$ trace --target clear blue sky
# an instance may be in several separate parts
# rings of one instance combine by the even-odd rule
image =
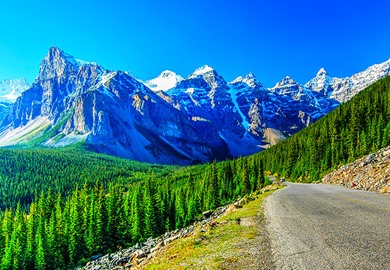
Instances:
[[[144,80],[157,76],[163,69],[169,69],[187,77],[194,69],[204,64],[209,64],[228,80],[252,72],[267,86],[272,86],[287,74],[303,84],[317,73],[321,67],[325,67],[331,75],[340,77],[351,75],[375,63],[383,62],[390,58],[390,1],[386,0],[330,0],[326,1],[306,0],[283,1],[273,0],[224,0],[174,1],[170,0],[156,1],[113,1],[92,0],[39,1],[4,1],[1,5],[0,28],[0,80],[24,77],[31,83],[37,75],[40,63],[50,46],[57,46],[79,59],[97,62],[109,69],[129,71]]]

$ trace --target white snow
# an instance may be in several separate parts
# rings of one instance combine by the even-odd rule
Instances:
[[[101,84],[103,84],[103,85],[108,81],[112,79],[117,73],[118,72],[110,72],[101,76]]]
[[[12,102],[15,102],[17,98],[21,95],[21,93],[30,88],[30,86],[25,79],[16,79],[12,80],[4,80],[0,82],[0,100]]]
[[[245,129],[246,133],[249,129],[250,125],[242,111],[240,110],[239,105],[237,101],[237,95],[236,90],[232,87],[230,85],[229,89],[229,93],[231,96],[232,101],[235,107],[235,108],[240,115],[242,119],[242,124]]]
[[[202,66],[196,69],[188,78],[192,78],[206,74],[208,72],[210,72],[214,70],[213,68],[207,65],[203,65],[205,66]]]
[[[86,64],[95,65],[99,65],[95,62],[93,62],[77,59],[75,59],[75,60],[79,66],[88,65]]]
[[[331,98],[337,100],[342,103],[347,101],[355,95],[364,89],[377,81],[381,78],[386,76],[390,74],[390,59],[385,62],[378,64],[373,65],[369,67],[365,70],[361,72],[355,74],[350,77],[343,78],[331,77],[326,73],[325,69],[320,69],[316,77],[311,80],[305,84],[305,87],[318,92],[328,90],[327,88],[330,86],[329,93],[324,93]]]
[[[52,122],[46,117],[39,116],[33,120],[29,121],[25,126],[19,127],[15,129],[8,129],[1,133],[0,134],[0,146],[13,145],[20,143],[27,142],[46,129]]]
[[[231,80],[230,84],[234,84],[238,83],[243,82],[244,78],[241,76],[238,77],[232,81]]]
[[[167,91],[175,87],[180,82],[185,79],[183,77],[169,70],[165,70],[157,77],[153,79],[144,82],[140,81],[143,83],[149,88],[154,91]]]

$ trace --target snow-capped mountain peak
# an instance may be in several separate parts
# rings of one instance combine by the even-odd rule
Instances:
[[[177,86],[178,83],[184,80],[184,78],[174,72],[169,70],[164,70],[160,75],[153,79],[142,82],[152,90],[155,91],[167,91]]]
[[[238,83],[243,82],[244,78],[241,76],[238,77],[232,81],[231,80],[230,84],[234,84]]]
[[[207,65],[204,65],[200,67],[195,70],[189,77],[189,78],[193,78],[199,76],[201,76],[207,73],[214,71],[215,70],[211,67]]]
[[[297,85],[298,83],[289,76],[287,76],[284,78],[276,84],[274,88],[289,87]]]
[[[263,87],[262,83],[259,82],[256,77],[252,72],[249,72],[245,77],[245,78],[241,76],[238,77],[229,83],[232,84],[232,85],[240,83],[244,83],[253,88],[257,86],[259,86]]]
[[[361,91],[381,78],[385,76],[390,74],[390,59],[385,62],[378,64],[373,65],[369,67],[365,70],[361,72],[355,74],[350,77],[341,78],[333,77],[329,76],[324,69],[320,69],[316,76],[305,84],[305,87],[317,92],[322,93],[332,99],[334,99],[342,103],[347,101],[355,95]]]
[[[324,76],[328,75],[327,71],[323,68],[322,68],[317,72],[316,77]]]
[[[0,100],[8,101],[10,102],[14,102],[21,94],[21,93],[30,88],[30,86],[26,80],[27,79],[15,79],[13,80],[4,80],[0,82]]]
[[[175,72],[168,70],[166,70],[162,72],[158,77],[159,78],[163,78],[174,77],[178,76]]]

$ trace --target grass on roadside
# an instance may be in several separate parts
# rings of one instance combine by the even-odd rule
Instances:
[[[265,250],[260,247],[267,240],[262,237],[262,223],[264,223],[262,211],[260,211],[263,200],[273,191],[262,194],[255,195],[253,200],[251,200],[241,208],[236,209],[233,205],[227,210],[227,214],[215,220],[214,224],[203,230],[198,228],[194,235],[174,241],[160,251],[143,266],[142,269],[253,269],[252,267],[258,265],[264,256],[272,256],[269,254],[259,254]],[[280,188],[276,185],[274,189]]]

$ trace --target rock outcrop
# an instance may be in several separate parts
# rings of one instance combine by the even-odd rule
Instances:
[[[323,183],[341,185],[351,188],[384,193],[390,193],[390,146],[388,146],[375,153],[363,157],[352,163],[341,166],[340,168],[326,175],[322,180]]]
[[[305,85],[300,84],[287,76],[271,88],[266,88],[252,73],[228,82],[213,68],[206,66],[197,69],[185,79],[171,71],[165,71],[157,78],[143,83],[126,72],[107,70],[96,63],[81,61],[53,46],[42,61],[38,75],[32,86],[22,93],[10,109],[10,104],[2,111],[8,114],[0,124],[0,146],[19,145],[59,147],[77,143],[82,143],[96,151],[149,163],[172,164],[180,164],[185,165],[249,155],[268,147],[306,127],[328,113],[365,87],[388,74],[390,61],[371,67],[365,71],[345,79],[330,78],[325,70],[321,69],[315,78]],[[2,105],[0,101],[0,117]]]

